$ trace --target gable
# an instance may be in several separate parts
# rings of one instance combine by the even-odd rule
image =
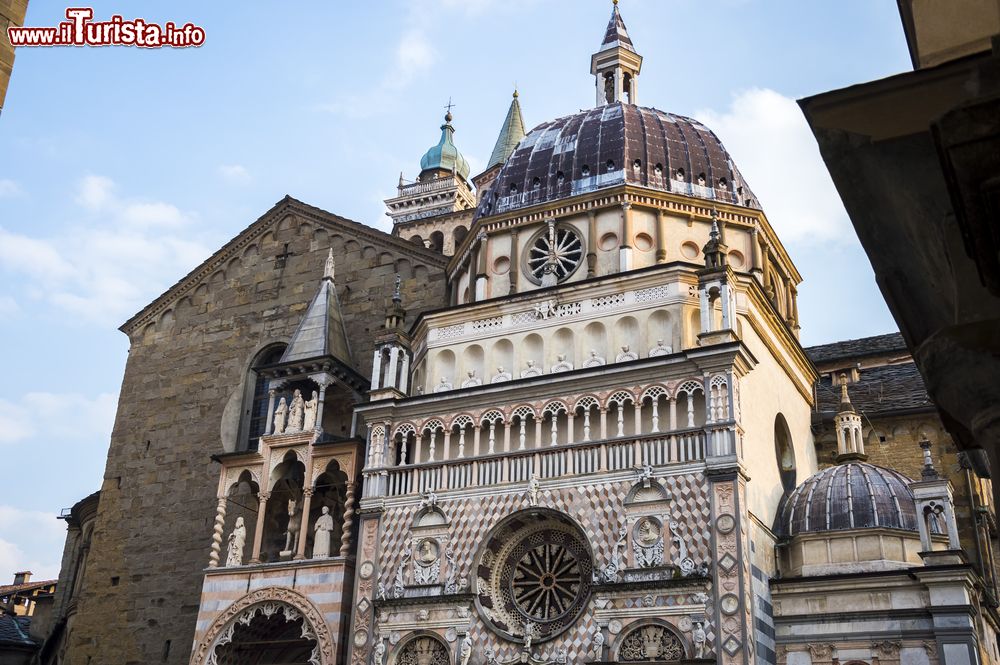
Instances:
[[[415,243],[409,242],[368,226],[336,215],[287,196],[151,303],[124,323],[119,329],[131,337],[152,323],[173,318],[173,308],[186,297],[210,290],[226,282],[228,268],[260,253],[263,246],[273,242],[290,218],[299,221],[298,233],[312,233],[312,244],[319,248],[331,245],[331,240],[339,235],[345,239],[345,248],[351,243],[358,246],[365,255],[372,254],[380,258],[385,254],[409,260],[411,266],[422,266],[433,272],[443,272],[449,258]]]

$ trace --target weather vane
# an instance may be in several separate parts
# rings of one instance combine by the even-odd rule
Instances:
[[[446,108],[449,115],[451,111],[454,106],[456,106],[452,103],[452,99],[453,98],[449,97],[449,101],[445,108]]]

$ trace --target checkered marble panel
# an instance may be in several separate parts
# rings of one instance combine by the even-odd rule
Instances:
[[[554,509],[572,517],[588,535],[595,559],[595,569],[601,569],[609,560],[624,518],[624,500],[635,483],[619,481],[587,484],[569,488],[545,489],[540,494],[539,507]],[[460,573],[455,577],[468,576],[471,585],[475,577],[473,568],[476,554],[492,527],[515,512],[531,507],[524,489],[503,491],[483,497],[441,498],[438,504],[449,520],[449,539]],[[709,560],[711,550],[710,503],[702,474],[673,475],[664,478],[664,485],[672,497],[670,505],[670,519],[677,523],[676,534],[687,543],[689,555],[697,562]],[[411,505],[388,509],[384,515],[380,557],[381,579],[387,588],[391,587],[420,499],[416,497]]]

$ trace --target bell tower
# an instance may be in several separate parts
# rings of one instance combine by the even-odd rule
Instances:
[[[596,106],[618,103],[637,104],[637,82],[643,59],[636,51],[628,33],[618,8],[618,0],[614,0],[613,11],[600,49],[592,55],[591,72],[596,78]]]

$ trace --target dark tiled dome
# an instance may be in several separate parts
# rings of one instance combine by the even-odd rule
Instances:
[[[504,164],[489,192],[484,197],[477,212],[478,216],[498,214],[624,183],[757,209],[759,204],[716,135],[696,120],[630,104],[616,103],[591,109],[541,124],[524,137]]]
[[[911,481],[898,472],[866,463],[853,462],[828,468],[815,474],[798,486],[788,498],[781,513],[777,529],[783,536],[793,536],[797,534],[862,528],[892,528],[918,531],[916,505],[908,485]]]

